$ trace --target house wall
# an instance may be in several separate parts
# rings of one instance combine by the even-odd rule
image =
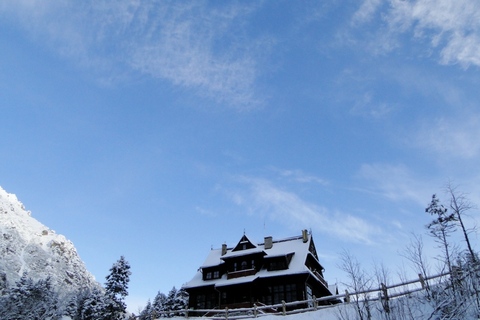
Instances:
[[[254,303],[259,302],[267,305],[278,304],[284,301],[288,302],[304,300],[308,299],[307,292],[307,286],[311,287],[309,291],[317,297],[328,295],[328,290],[325,288],[309,274],[299,274],[295,275],[257,279],[253,282],[215,288],[212,286],[198,288],[186,289],[189,293],[189,308],[200,309],[225,308],[227,305],[229,308],[252,307]]]

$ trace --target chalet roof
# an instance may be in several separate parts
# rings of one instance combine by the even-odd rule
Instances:
[[[306,258],[310,253],[309,249],[312,238],[311,234],[307,234],[307,241],[304,242],[302,236],[273,241],[273,245],[270,249],[265,249],[265,243],[256,244],[254,248],[235,251],[234,250],[238,245],[233,248],[227,248],[225,253],[222,257],[222,249],[212,249],[206,259],[193,278],[183,286],[189,288],[207,286],[213,285],[218,287],[251,282],[258,278],[265,278],[269,277],[287,275],[305,273],[310,273],[312,276],[317,277],[305,265]],[[245,276],[231,279],[227,279],[226,273],[221,278],[208,280],[203,280],[202,273],[203,268],[218,266],[225,263],[225,259],[251,254],[263,254],[265,258],[269,258],[280,257],[292,254],[292,257],[288,269],[282,270],[269,271],[265,268],[263,268],[253,275]]]

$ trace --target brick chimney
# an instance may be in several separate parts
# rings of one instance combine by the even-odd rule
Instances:
[[[272,236],[268,236],[264,238],[264,249],[271,249],[273,246]]]

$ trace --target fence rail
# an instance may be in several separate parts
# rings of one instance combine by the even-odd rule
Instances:
[[[313,311],[324,308],[328,308],[339,302],[349,303],[353,300],[357,302],[376,300],[381,300],[386,302],[390,299],[408,295],[423,290],[428,290],[430,280],[434,280],[449,275],[448,271],[433,276],[423,277],[420,273],[418,278],[408,281],[388,286],[382,283],[379,288],[359,291],[350,293],[345,289],[345,293],[317,298],[313,295],[312,299],[290,302],[281,301],[281,303],[270,305],[266,305],[256,302],[252,308],[246,308],[204,309],[190,309],[159,312],[152,314],[152,318],[157,317],[163,317],[182,316],[186,318],[193,317],[201,317],[209,319],[216,320],[233,318],[237,319],[259,317],[265,315],[278,314],[283,315]],[[305,305],[309,307],[290,310],[290,307],[294,307],[299,305]],[[411,285],[415,285],[415,288],[410,288]],[[400,288],[402,290],[392,290]],[[324,304],[330,302],[330,305]],[[376,293],[373,297],[371,296]]]

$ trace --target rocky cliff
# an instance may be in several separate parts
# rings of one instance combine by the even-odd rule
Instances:
[[[72,292],[82,288],[91,288],[98,285],[93,276],[87,271],[72,242],[67,239],[61,234],[57,234],[31,216],[31,214],[17,198],[14,194],[10,194],[0,187],[0,289],[13,285],[26,271],[33,280],[44,279],[49,276],[55,289],[62,293]]]

